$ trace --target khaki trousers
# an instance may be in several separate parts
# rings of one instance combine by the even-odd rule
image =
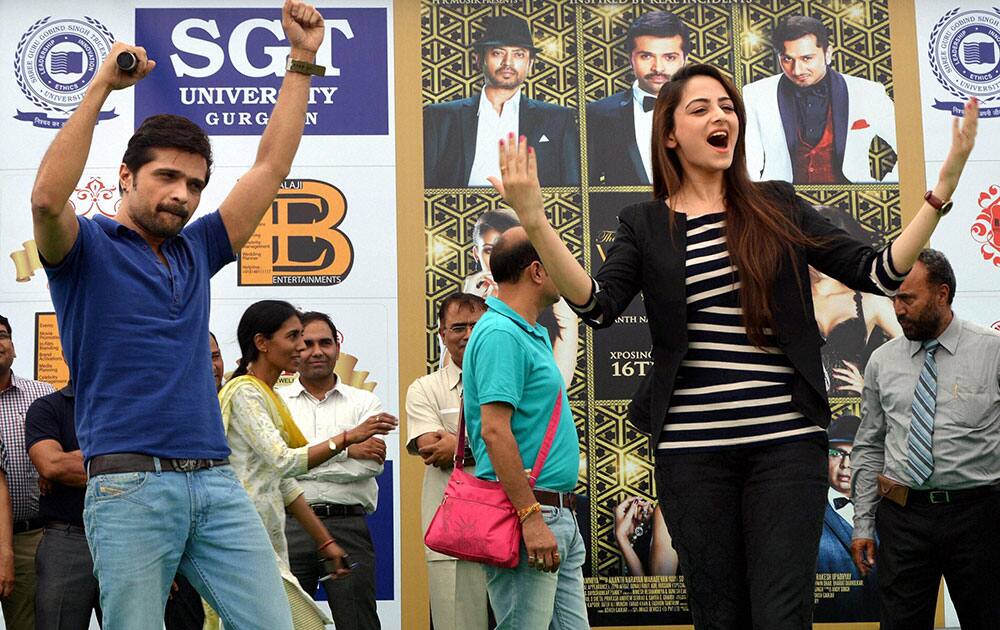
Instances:
[[[488,623],[486,577],[481,564],[457,560],[437,560],[428,562],[428,581],[430,596],[431,613],[435,630],[486,630]]]
[[[8,630],[35,630],[35,605],[36,575],[35,558],[38,545],[42,538],[43,528],[36,529],[13,535],[13,543],[15,574],[15,583],[13,592],[0,602],[3,611],[4,621]]]

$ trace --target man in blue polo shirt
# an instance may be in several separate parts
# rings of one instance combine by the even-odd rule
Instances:
[[[233,258],[251,236],[289,171],[303,131],[311,76],[322,69],[312,64],[324,36],[323,18],[310,4],[286,0],[280,20],[291,49],[281,89],[252,167],[238,182],[218,209],[185,226],[197,208],[212,167],[209,140],[198,126],[182,117],[165,115],[149,117],[131,137],[119,171],[122,200],[116,218],[77,218],[68,200],[84,170],[100,108],[113,90],[128,88],[155,69],[143,48],[116,43],[94,78],[83,100],[51,144],[40,165],[31,199],[36,244],[45,264],[65,352],[76,385],[76,432],[88,469],[84,522],[99,581],[105,628],[146,628],[160,625],[171,582],[179,569],[231,628],[292,629],[291,616],[272,547],[253,506],[226,459],[229,453],[211,371],[208,327],[211,277]],[[138,59],[134,71],[122,72],[115,61],[125,51]]]
[[[488,312],[477,322],[463,359],[464,409],[470,444],[475,456],[477,477],[499,480],[522,519],[521,563],[514,569],[486,566],[488,592],[499,628],[531,629],[536,628],[589,629],[584,598],[582,568],[586,553],[575,515],[576,496],[572,492],[577,483],[580,453],[578,438],[561,374],[554,361],[548,333],[537,321],[539,313],[559,300],[559,294],[522,227],[506,230],[494,246],[490,265],[499,293],[487,300]],[[558,399],[561,409],[555,437],[533,490],[524,471],[533,467]]]

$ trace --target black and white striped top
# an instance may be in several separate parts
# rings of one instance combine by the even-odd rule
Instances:
[[[668,453],[717,450],[801,439],[824,430],[807,419],[791,405],[791,388],[794,370],[789,360],[777,346],[769,329],[764,330],[768,340],[764,348],[755,347],[748,339],[739,304],[739,280],[736,268],[731,264],[724,233],[725,213],[714,213],[688,219],[686,236],[686,278],[688,351],[680,366],[664,427],[659,437],[657,453]]]

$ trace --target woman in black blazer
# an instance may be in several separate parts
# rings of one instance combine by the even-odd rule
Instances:
[[[591,327],[608,327],[642,290],[653,344],[654,373],[649,411],[659,499],[679,557],[696,628],[811,629],[815,565],[826,495],[826,428],[830,420],[808,274],[808,264],[858,290],[892,295],[944,213],[936,208],[951,197],[975,140],[978,107],[974,99],[967,104],[963,123],[954,125],[952,146],[933,191],[903,232],[880,252],[850,237],[797,198],[790,184],[775,182],[752,183],[747,175],[744,149],[745,111],[738,91],[715,67],[699,64],[683,67],[660,92],[654,110],[653,141],[654,200],[622,209],[615,241],[601,270],[591,279],[546,220],[533,149],[513,136],[501,144],[501,180],[491,182],[518,214],[547,271],[568,301]]]

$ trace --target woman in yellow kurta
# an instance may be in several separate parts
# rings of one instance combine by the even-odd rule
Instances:
[[[251,305],[241,318],[237,332],[242,357],[233,377],[220,392],[223,419],[231,451],[230,460],[255,505],[276,551],[289,600],[296,630],[310,630],[331,623],[327,616],[300,587],[290,570],[284,527],[286,510],[296,518],[316,542],[319,555],[334,562],[333,580],[350,572],[344,562],[345,554],[307,504],[294,477],[326,461],[352,444],[363,441],[376,434],[386,434],[391,427],[383,427],[381,422],[366,422],[353,430],[343,432],[322,443],[310,446],[294,422],[288,409],[272,388],[283,371],[297,371],[300,352],[305,348],[301,338],[302,326],[298,312],[287,302],[266,300]]]

